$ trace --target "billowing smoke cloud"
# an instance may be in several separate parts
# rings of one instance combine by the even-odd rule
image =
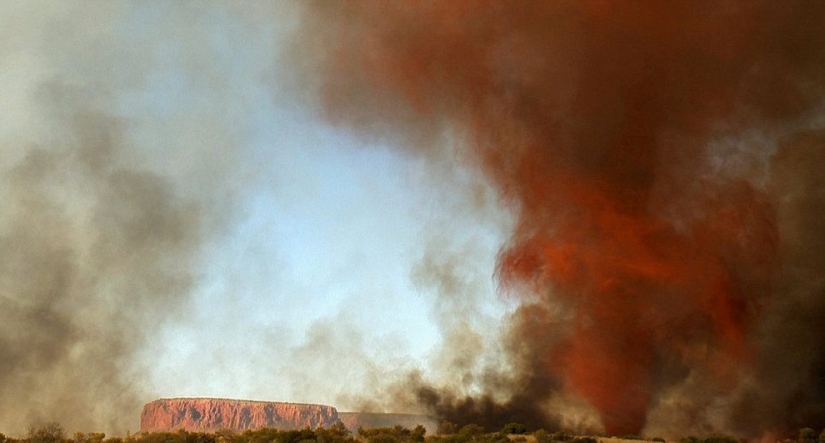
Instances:
[[[499,254],[496,273],[504,289],[521,301],[510,320],[504,345],[510,367],[490,367],[475,393],[451,386],[433,385],[414,375],[405,387],[432,412],[459,423],[478,422],[492,428],[511,420],[552,427],[565,423],[566,407],[581,399],[607,434],[637,433],[645,429],[672,433],[726,430],[753,436],[766,431],[784,432],[800,425],[825,427],[823,374],[822,230],[820,166],[825,44],[820,28],[825,9],[819,2],[620,2],[584,1],[436,2],[312,2],[307,8],[300,48],[322,54],[310,68],[328,119],[368,134],[399,139],[413,149],[438,157],[438,142],[456,140],[460,155],[491,182],[517,219],[509,241]]]
[[[0,382],[4,387],[0,403],[5,426],[12,430],[44,420],[58,420],[74,426],[123,426],[139,398],[135,397],[140,380],[131,380],[128,358],[152,328],[182,304],[193,280],[188,270],[200,235],[198,206],[177,197],[167,179],[151,173],[118,165],[122,140],[117,120],[85,108],[80,98],[56,85],[44,93],[61,108],[55,119],[60,132],[56,146],[30,148],[2,174],[3,213],[0,252],[4,262],[0,274],[2,328],[0,332]],[[78,415],[77,408],[88,410]]]
[[[197,25],[208,18],[185,6],[136,9],[126,2],[7,2],[0,14],[0,70],[2,74],[0,132],[0,202],[0,427],[5,434],[20,435],[30,426],[58,420],[69,431],[103,431],[117,435],[136,430],[140,407],[153,394],[147,383],[149,361],[136,358],[165,323],[184,313],[196,282],[202,245],[213,238],[230,216],[233,155],[239,140],[231,129],[243,127],[227,117],[215,115],[229,110],[222,95],[228,91],[209,64],[222,55],[203,43],[210,27]],[[174,102],[152,103],[145,92],[154,88],[175,96]],[[197,108],[188,106],[192,90],[200,91]],[[177,24],[183,20],[192,25],[182,30]],[[158,86],[157,70],[165,73]]]

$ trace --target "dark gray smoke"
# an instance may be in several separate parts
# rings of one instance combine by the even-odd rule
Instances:
[[[97,427],[124,432],[142,398],[138,396],[142,382],[139,371],[135,373],[129,359],[159,325],[181,308],[192,285],[191,265],[201,237],[201,211],[195,203],[179,197],[169,179],[129,165],[129,147],[123,142],[123,122],[93,109],[83,98],[83,92],[57,84],[40,87],[39,102],[49,119],[44,128],[55,132],[51,144],[23,149],[21,157],[5,165],[0,180],[3,207],[0,229],[0,383],[3,387],[0,398],[1,426],[13,432],[35,422],[57,420],[79,430]]]

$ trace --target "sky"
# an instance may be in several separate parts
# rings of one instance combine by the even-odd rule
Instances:
[[[493,430],[516,420],[531,429],[676,438],[722,432],[765,441],[794,435],[800,427],[825,428],[825,220],[821,169],[825,140],[825,5],[803,0],[669,3],[657,1],[328,1],[7,1],[0,7],[0,432],[21,436],[29,426],[56,420],[71,431],[135,432],[142,404],[161,397],[215,397],[330,404],[343,411],[420,413]]]

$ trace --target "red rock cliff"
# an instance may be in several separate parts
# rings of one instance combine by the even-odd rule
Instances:
[[[220,429],[244,430],[248,429],[275,428],[284,430],[325,427],[329,427],[338,421],[338,412],[333,406],[320,405],[222,399],[192,398],[158,399],[145,405],[141,415],[140,428],[141,432],[153,432],[183,429],[191,431],[212,431]]]

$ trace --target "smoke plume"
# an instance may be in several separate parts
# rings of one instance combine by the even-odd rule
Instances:
[[[174,24],[185,19],[195,23],[203,17],[185,8],[157,12],[171,20],[153,25],[153,36],[140,35],[122,27],[136,13],[127,2],[7,2],[0,16],[1,93],[0,144],[0,175],[0,428],[11,435],[23,433],[27,426],[57,421],[68,429],[121,434],[136,429],[141,404],[153,393],[146,383],[151,362],[138,359],[162,326],[185,310],[196,283],[199,255],[205,242],[215,236],[227,217],[215,210],[232,208],[227,184],[235,141],[225,118],[209,123],[215,109],[225,109],[219,83],[208,80],[205,60],[215,60],[214,54],[200,44],[206,27],[193,26],[182,31]],[[178,81],[190,75],[188,63],[202,75],[203,86],[212,94],[199,95],[199,109],[180,113],[168,106],[159,120],[156,108],[143,101],[156,69],[179,73]],[[173,48],[187,56],[175,58],[171,67],[163,53]],[[176,88],[177,104],[186,103],[186,88]]]
[[[706,1],[674,4],[670,2],[558,1],[387,2],[366,0],[347,2],[313,2],[307,5],[301,43],[321,54],[309,67],[328,120],[374,136],[399,139],[411,148],[437,158],[439,140],[455,140],[461,160],[474,166],[495,188],[516,219],[510,238],[499,254],[495,273],[504,291],[519,300],[503,344],[510,368],[492,368],[480,378],[481,391],[465,395],[460,388],[431,384],[413,375],[407,385],[420,405],[452,421],[498,426],[509,420],[556,428],[572,410],[593,411],[605,433],[617,435],[653,430],[675,433],[725,430],[754,436],[766,431],[785,432],[800,425],[825,427],[822,231],[821,129],[825,70],[825,38],[820,30],[825,8],[820,2]]]
[[[56,87],[47,94],[58,95],[60,104],[74,107],[56,118],[67,126],[58,146],[31,148],[2,175],[3,214],[0,247],[3,264],[0,276],[2,325],[0,339],[0,382],[4,387],[0,403],[5,425],[13,431],[26,424],[55,419],[76,426],[122,426],[127,413],[140,401],[129,378],[128,358],[143,341],[142,335],[166,316],[163,311],[180,306],[192,281],[187,268],[198,239],[198,208],[174,196],[167,181],[155,174],[117,166],[118,122],[107,116],[85,109],[71,93]],[[75,408],[88,409],[80,418]]]

